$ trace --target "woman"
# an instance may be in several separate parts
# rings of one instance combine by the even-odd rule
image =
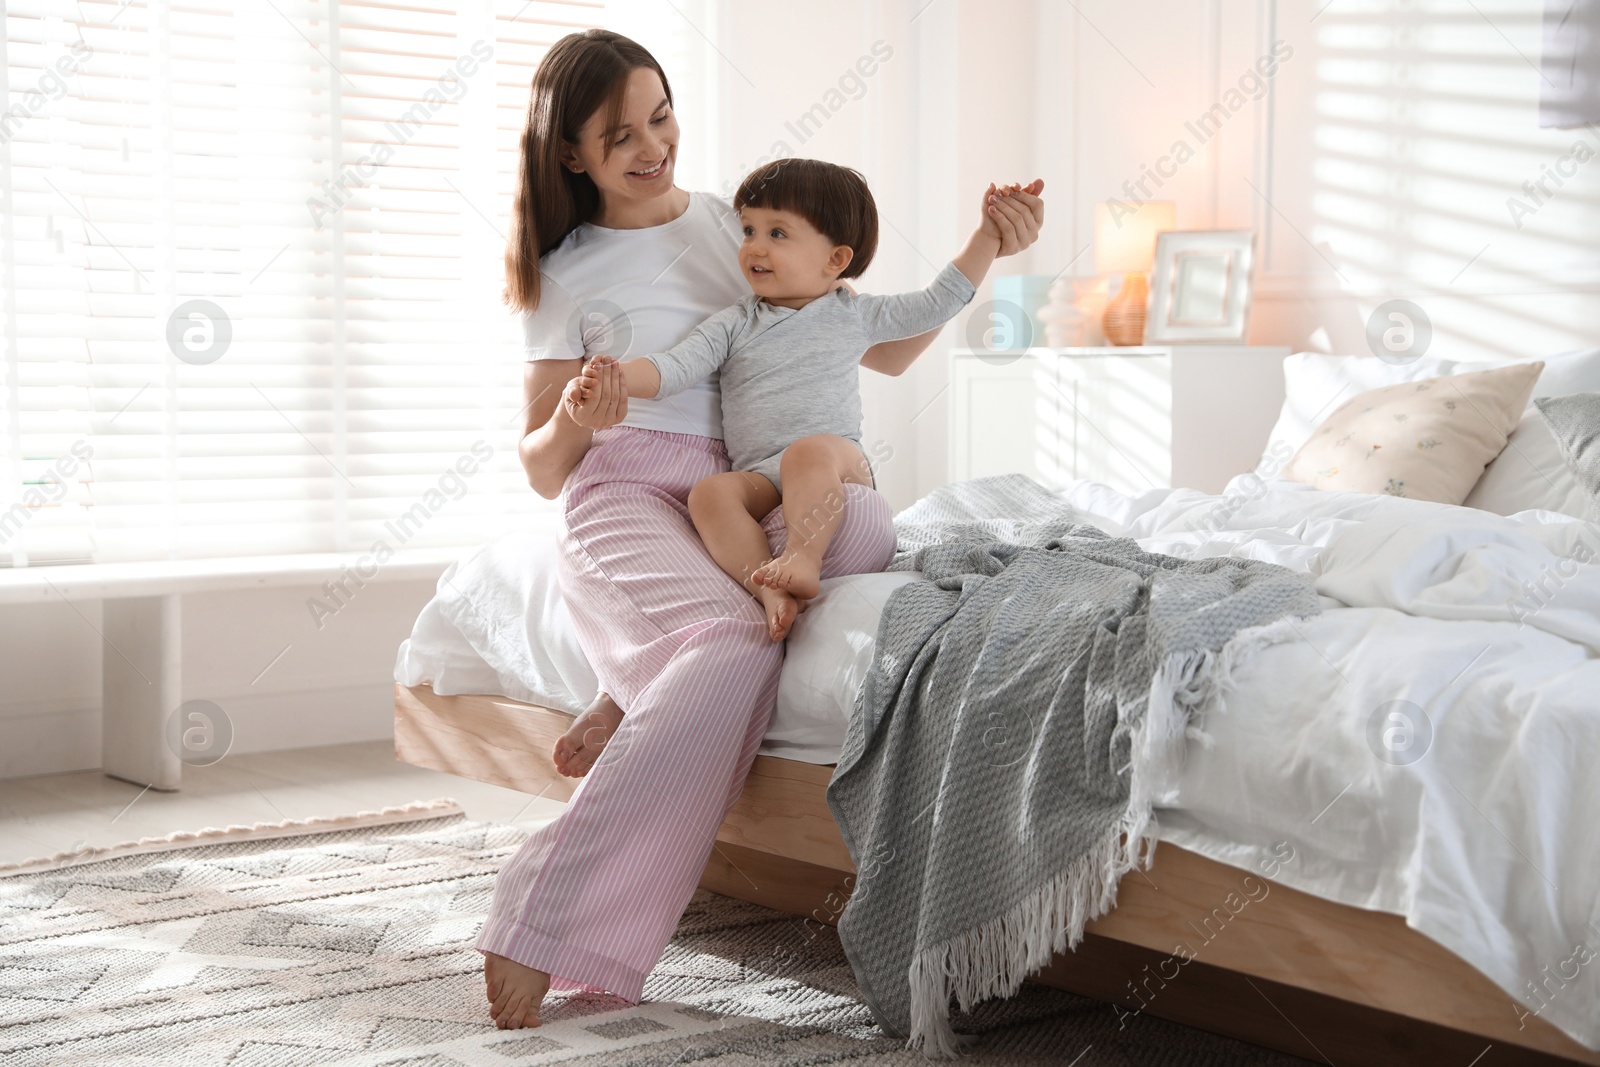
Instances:
[[[519,453],[533,487],[545,497],[565,496],[561,584],[579,640],[608,696],[579,719],[553,755],[564,773],[586,775],[561,816],[534,834],[502,870],[480,939],[491,1015],[501,1029],[539,1024],[539,1004],[549,988],[606,990],[635,1002],[697,884],[725,812],[738,797],[775,703],[783,647],[770,641],[760,605],[717,567],[695,534],[685,501],[699,479],[728,470],[715,380],[660,401],[628,400],[611,366],[601,374],[599,403],[575,410],[557,402],[588,354],[663,351],[701,321],[748,292],[737,263],[739,224],[725,200],[679,190],[672,179],[679,135],[665,73],[647,50],[613,32],[593,30],[557,41],[533,80],[507,264],[508,301],[525,313],[527,422]],[[822,577],[881,570],[893,555],[894,537],[887,502],[866,486],[850,485]],[[1028,247],[1043,218],[1038,183],[996,198],[991,212],[1005,255]],[[871,348],[862,365],[890,374],[901,374],[932,339],[930,334]],[[779,510],[764,521],[775,555],[786,541]]]

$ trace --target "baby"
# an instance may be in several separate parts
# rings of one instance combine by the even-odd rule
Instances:
[[[971,299],[1001,247],[997,227],[984,222],[925,290],[889,296],[857,294],[840,281],[862,274],[874,256],[878,229],[875,202],[862,175],[851,169],[811,159],[783,159],[761,167],[744,180],[733,199],[744,229],[738,260],[753,293],[706,320],[670,350],[619,365],[629,397],[670,397],[719,369],[725,444],[733,470],[700,481],[688,496],[689,513],[711,557],[765,607],[771,640],[785,639],[803,602],[818,595],[822,558],[840,522],[845,481],[874,486],[873,474],[861,449],[862,410],[857,369],[866,350],[874,344],[919,335],[946,323]],[[616,361],[596,355],[568,387],[568,401],[580,407],[597,389],[598,367]],[[760,520],[781,503],[789,538],[784,554],[773,559]]]

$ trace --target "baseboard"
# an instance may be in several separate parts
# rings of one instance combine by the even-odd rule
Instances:
[[[101,765],[101,715],[98,707],[45,706],[19,710],[14,706],[5,708],[0,720],[0,780],[96,768]]]
[[[393,736],[393,682],[386,680],[300,690],[224,695],[208,698],[223,712],[233,732],[230,754],[266,752],[370,741],[391,741]],[[100,708],[44,707],[19,713],[9,709],[0,719],[0,780],[99,769],[102,762]]]

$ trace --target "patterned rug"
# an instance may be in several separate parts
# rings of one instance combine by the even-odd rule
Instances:
[[[488,1022],[479,955],[471,946],[488,906],[495,872],[526,836],[514,826],[469,822],[452,801],[437,801],[343,819],[238,827],[55,857],[0,870],[0,1061],[11,1067],[45,1064],[225,1064],[231,1067],[533,1065],[708,1065],[928,1062],[875,1029],[832,930],[706,892],[697,894],[637,1007],[603,994],[552,996],[537,1030],[499,1031]],[[974,1064],[1146,1065],[1291,1065],[1302,1061],[1144,1016],[1122,1030],[1111,1008],[1057,991],[1030,985],[1017,997],[962,1018],[960,1028],[980,1036],[965,1060]]]

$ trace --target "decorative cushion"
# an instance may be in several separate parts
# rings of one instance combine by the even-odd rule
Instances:
[[[1360,393],[1388,385],[1511,366],[1521,361],[1466,362],[1424,357],[1398,366],[1372,356],[1300,352],[1287,357],[1283,363],[1285,397],[1257,471],[1277,471],[1281,464],[1275,457],[1291,455],[1308,441],[1317,427],[1337,405]],[[1575,393],[1600,391],[1600,349],[1589,349],[1541,357],[1546,366],[1533,391],[1533,396],[1560,396]],[[1537,423],[1538,433],[1547,432],[1541,420]],[[1560,510],[1546,503],[1546,510]]]
[[[1290,355],[1283,362],[1285,398],[1257,471],[1276,471],[1282,462],[1279,457],[1292,455],[1310,439],[1318,427],[1340,404],[1360,394],[1380,387],[1455,374],[1458,369],[1479,370],[1503,364],[1473,366],[1455,361],[1423,357],[1407,364],[1392,364],[1372,356],[1343,355],[1303,352]]]
[[[1581,393],[1568,396],[1541,398],[1534,402],[1562,449],[1568,467],[1596,504],[1600,506],[1600,393]]]
[[[1479,372],[1395,384],[1363,393],[1342,405],[1318,429],[1288,464],[1281,476],[1326,490],[1379,493],[1460,505],[1482,475],[1486,465],[1502,451],[1517,424],[1544,363],[1535,361]]]

